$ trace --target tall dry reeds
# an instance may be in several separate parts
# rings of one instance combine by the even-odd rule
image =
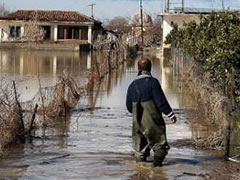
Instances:
[[[4,79],[2,77],[0,84],[0,138],[0,150],[12,144],[24,143],[25,139],[25,131],[23,121],[22,111],[21,106],[18,100],[18,96],[16,88],[15,83],[11,84]]]
[[[52,87],[46,87],[42,88],[41,86],[41,82],[39,80],[39,91],[35,96],[32,101],[33,102],[37,100],[41,100],[41,105],[38,112],[41,118],[41,119],[39,123],[41,125],[47,126],[53,123],[58,119],[62,117],[67,117],[72,109],[76,106],[79,101],[81,95],[81,91],[80,88],[72,77],[66,73],[63,73],[63,76],[59,77],[56,85]]]
[[[178,59],[177,57],[176,61],[181,64],[180,66],[185,69],[180,71],[181,80],[185,87],[185,92],[186,90],[193,100],[195,104],[195,111],[189,111],[188,114],[193,122],[199,124],[203,125],[207,130],[208,135],[206,136],[199,137],[199,133],[193,133],[193,144],[198,147],[204,148],[217,149],[222,149],[225,145],[225,139],[227,131],[229,114],[229,99],[224,96],[216,89],[211,81],[209,73],[204,73],[194,61],[190,61],[186,63],[181,62],[185,59],[182,58]]]
[[[2,78],[0,81],[0,146],[0,150],[2,150],[10,145],[16,145],[14,144],[24,143],[27,136],[31,137],[31,132],[34,128],[34,124],[40,124],[47,125],[51,123],[61,117],[66,117],[70,110],[75,107],[78,102],[80,98],[80,91],[76,83],[71,77],[67,75],[63,75],[63,77],[59,78],[59,82],[53,87],[47,88],[43,88],[39,84],[39,92],[31,101],[23,103],[19,101],[19,95],[17,92],[17,86],[13,80],[13,83]],[[35,121],[37,115],[39,121]]]
[[[78,85],[71,76],[64,72],[62,76],[59,79],[56,85],[52,87],[42,87],[39,76],[39,90],[33,98],[33,99],[27,102],[19,102],[19,95],[17,91],[18,85],[7,81],[1,78],[0,85],[0,148],[4,148],[11,144],[24,143],[26,136],[31,137],[31,131],[40,126],[50,126],[64,117],[67,119],[68,115],[71,115],[71,111],[78,103],[82,94],[86,92],[99,92],[100,85],[103,78],[107,75],[111,76],[111,73],[121,65],[125,60],[119,49],[113,49],[109,51],[105,51],[104,55],[95,61],[89,73],[88,81],[87,85]],[[93,107],[96,103],[96,98],[92,103]]]

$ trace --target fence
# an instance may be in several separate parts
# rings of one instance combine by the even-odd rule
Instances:
[[[197,114],[194,110],[195,116],[199,116],[198,120],[204,121],[207,129],[212,132],[208,133],[206,137],[203,136],[199,138],[199,132],[193,132],[193,144],[206,148],[221,149],[225,149],[225,158],[232,161],[239,162],[240,152],[240,110],[232,111],[231,101],[226,97],[220,94],[216,88],[215,90],[214,84],[212,84],[210,76],[208,73],[205,73],[201,65],[194,61],[193,58],[184,53],[178,49],[172,48],[171,52],[171,56],[173,68],[173,77],[175,82],[177,82],[177,86],[182,89],[183,92],[186,87],[190,98],[194,99],[197,111],[204,112]],[[211,129],[210,126],[215,126]],[[207,119],[207,122],[204,120]]]

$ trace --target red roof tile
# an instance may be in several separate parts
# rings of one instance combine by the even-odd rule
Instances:
[[[92,18],[82,14],[78,12],[73,11],[69,11],[51,10],[18,10],[18,11],[8,14],[9,15],[3,18],[1,16],[1,19],[21,20],[27,20],[48,21],[52,22],[52,21],[71,22],[85,22],[98,23],[102,23]]]

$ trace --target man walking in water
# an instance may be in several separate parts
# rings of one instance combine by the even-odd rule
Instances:
[[[128,88],[127,97],[126,103],[128,111],[133,114],[133,125],[132,130],[133,146],[135,150],[135,156],[137,162],[144,162],[150,154],[150,150],[152,149],[154,153],[153,167],[162,166],[162,163],[165,157],[168,153],[169,147],[166,137],[166,128],[165,123],[163,119],[162,114],[163,113],[169,117],[174,124],[177,120],[175,115],[166,98],[158,80],[151,75],[151,67],[152,65],[150,60],[142,58],[138,63],[138,75]]]

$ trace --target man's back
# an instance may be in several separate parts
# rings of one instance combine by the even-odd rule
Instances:
[[[134,81],[130,85],[128,89],[126,103],[128,111],[133,114],[132,136],[133,140],[133,146],[135,150],[136,162],[146,161],[148,156],[150,156],[150,150],[152,149],[154,152],[154,156],[153,167],[161,166],[164,159],[168,152],[169,148],[166,137],[166,132],[165,123],[162,117],[162,112],[170,117],[173,122],[176,123],[176,118],[164,94],[160,85],[159,81],[151,76],[151,61],[143,58],[138,63],[138,75]]]
[[[128,89],[127,98],[127,105],[126,103],[129,112],[132,112],[132,104],[137,102],[139,94],[140,96],[141,94],[141,101],[144,102],[149,101],[153,101],[157,107],[157,108],[160,114],[162,111],[164,114],[169,115],[171,114],[172,110],[168,103],[168,102],[163,92],[159,82],[158,80],[150,75],[150,73],[146,73],[146,74],[139,75],[130,85]]]

